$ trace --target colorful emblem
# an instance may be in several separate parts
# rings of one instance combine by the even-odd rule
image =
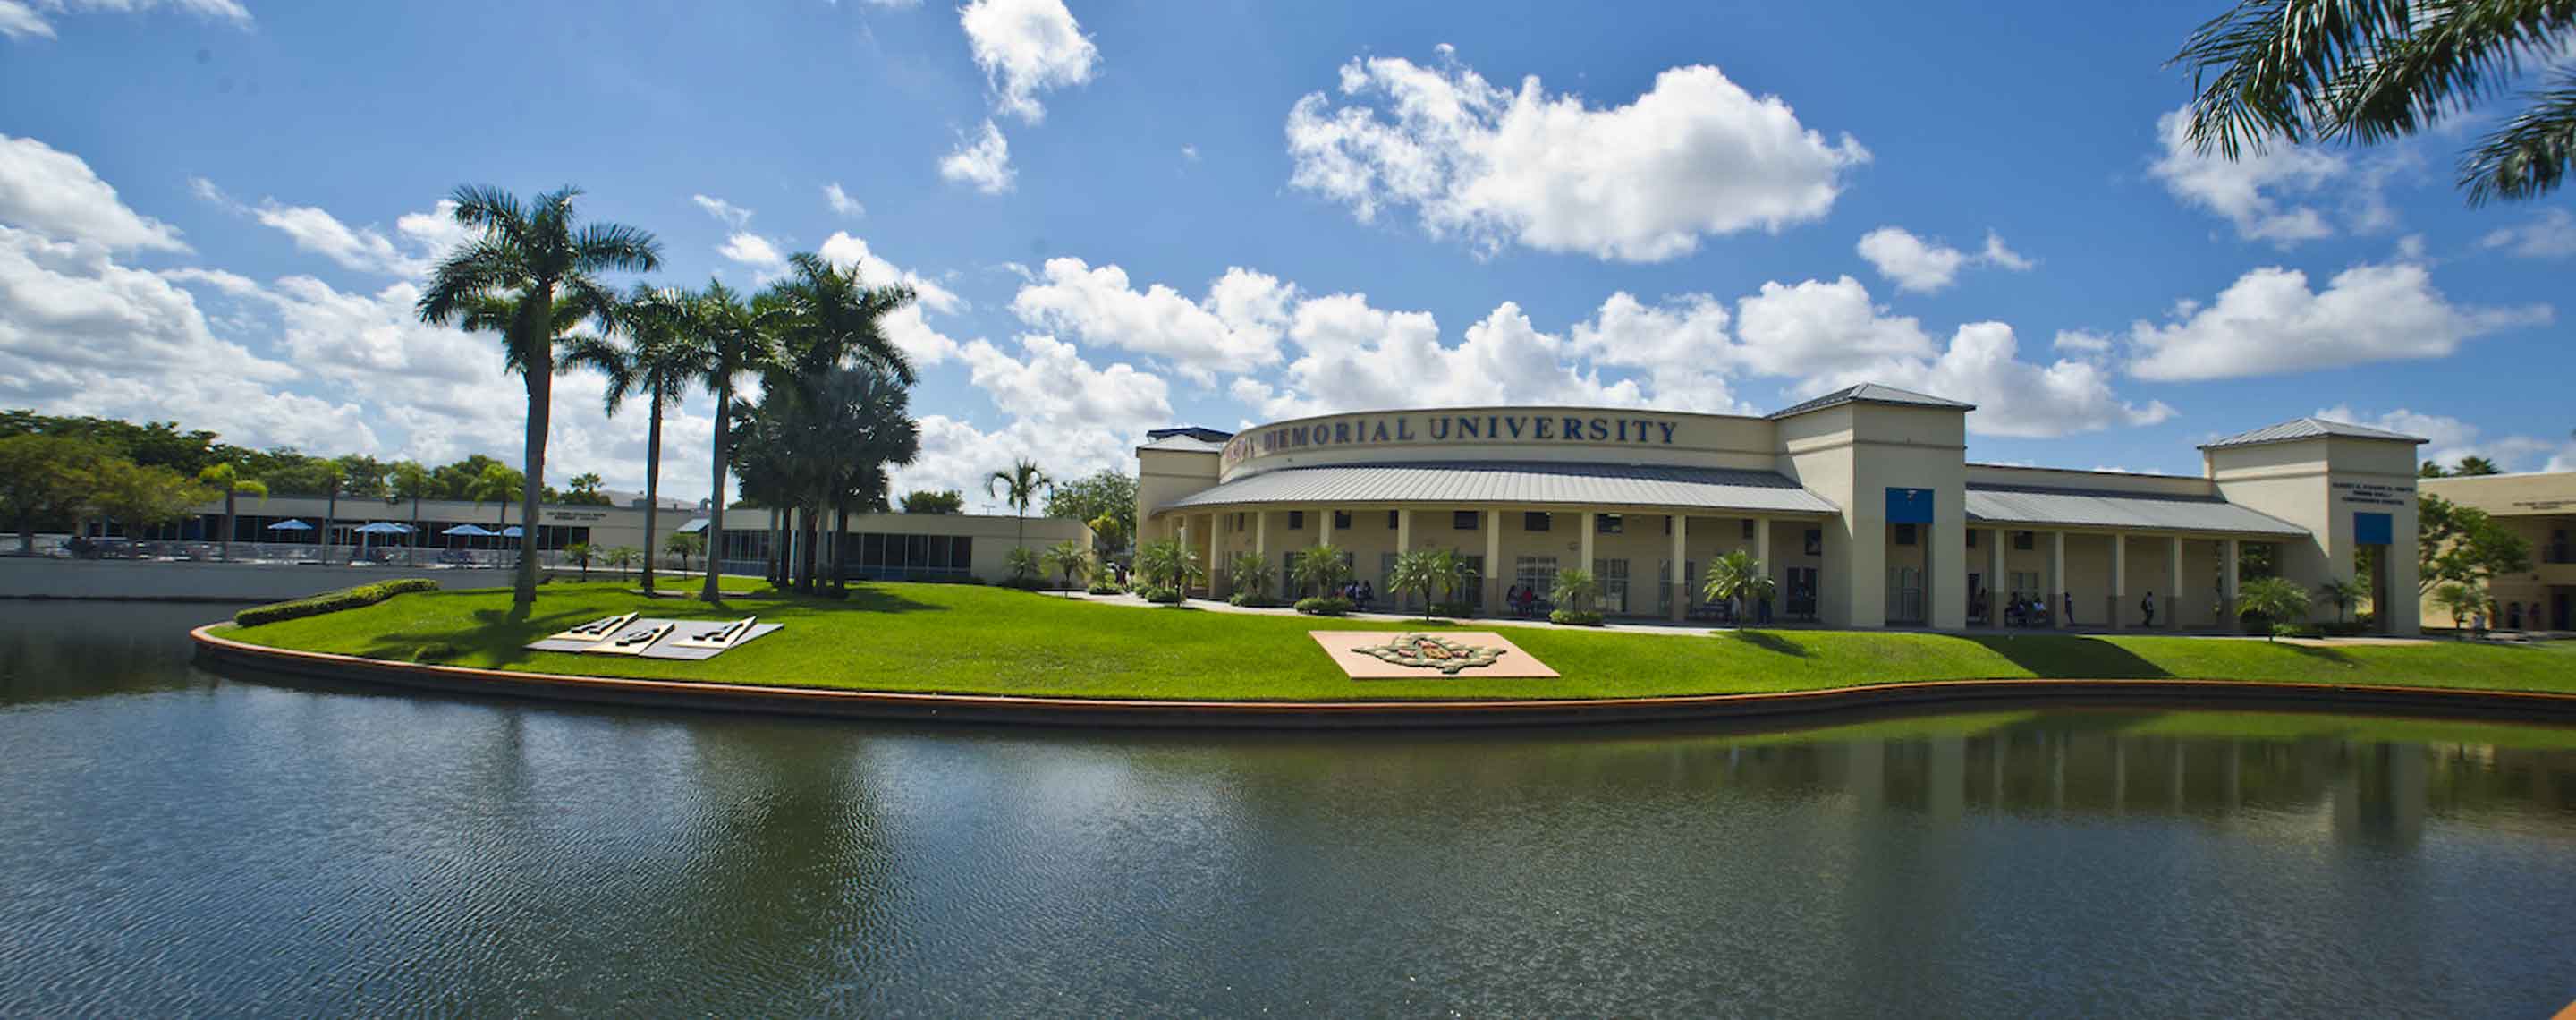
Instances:
[[[1489,666],[1505,653],[1504,649],[1469,645],[1441,636],[1406,633],[1397,635],[1385,645],[1359,646],[1351,650],[1399,666],[1437,669],[1445,674],[1454,675],[1466,668]]]

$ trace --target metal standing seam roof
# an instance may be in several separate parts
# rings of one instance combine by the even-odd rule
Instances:
[[[2329,436],[2410,442],[2421,445],[2430,441],[2424,438],[2392,431],[2312,417],[2306,417],[2220,438],[2202,445],[2201,449],[2221,448],[2300,440]]]
[[[1223,450],[1223,442],[1211,441],[1201,437],[1185,434],[1175,434],[1154,438],[1137,449],[1146,450],[1217,453]]]
[[[1774,420],[1848,403],[1869,403],[1965,410],[1975,410],[1974,405],[1935,396],[1875,383],[1863,383],[1809,399],[1772,413],[1766,417]]]
[[[1282,468],[1220,484],[1162,505],[1157,511],[1246,504],[1495,503],[1548,505],[1701,507],[1785,514],[1832,515],[1839,509],[1777,472],[1646,465],[1492,462],[1430,462]]]
[[[1966,514],[1972,523],[2026,524],[2039,526],[2177,532],[2249,534],[2299,537],[2307,535],[2309,530],[2222,499],[2166,496],[2096,490],[2074,490],[1972,485],[1965,494]]]

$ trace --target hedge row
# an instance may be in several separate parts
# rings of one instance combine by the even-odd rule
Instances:
[[[328,592],[302,599],[251,608],[238,612],[233,620],[238,626],[249,627],[371,605],[399,594],[439,590],[440,584],[435,579],[417,578],[384,581]]]

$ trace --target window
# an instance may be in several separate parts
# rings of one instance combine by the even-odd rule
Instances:
[[[1979,544],[1978,537],[1979,533],[1978,529],[1966,529],[1966,546],[1969,548],[1977,548]]]
[[[1755,538],[1756,522],[1748,518],[1741,521],[1741,538],[1745,540],[1751,540]]]
[[[1520,556],[1515,559],[1513,583],[1525,590],[1533,590],[1541,600],[1549,598],[1557,571],[1556,558],[1552,556]]]
[[[1401,511],[1391,510],[1387,512],[1387,525],[1388,530],[1393,531],[1397,530],[1401,527],[1400,519]]]
[[[1804,533],[1804,550],[1806,555],[1813,556],[1822,556],[1822,539],[1823,533],[1821,529],[1806,529]]]
[[[1595,514],[1595,529],[1597,534],[1622,534],[1624,530],[1624,523],[1622,515],[1616,514]]]
[[[1482,515],[1479,511],[1467,510],[1453,511],[1452,520],[1452,530],[1469,531],[1479,530]]]
[[[1894,526],[1895,545],[1904,546],[1912,546],[1917,544],[1917,525],[1909,523],[1901,523]]]
[[[1551,516],[1548,512],[1525,512],[1523,525],[1524,531],[1535,532],[1545,532],[1550,530]]]
[[[1595,609],[1610,615],[1624,615],[1628,612],[1629,560],[1622,558],[1594,559],[1593,571],[1600,590]]]
[[[2032,551],[2035,546],[2035,533],[2028,531],[2013,532],[2012,545],[2014,550],[2021,551]]]
[[[1332,526],[1338,530],[1349,530],[1352,526],[1352,514],[1347,511],[1333,511]]]
[[[1303,530],[1305,514],[1302,510],[1292,510],[1287,512],[1287,529],[1292,530]]]

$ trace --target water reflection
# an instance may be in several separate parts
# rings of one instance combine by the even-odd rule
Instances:
[[[184,644],[69,614],[0,629],[0,769],[0,1015],[258,1013],[1479,1013],[2539,1015],[2576,994],[2576,732],[2540,728],[2310,716],[2111,710],[1910,717],[1789,731],[1698,728],[1445,734],[1120,734],[906,727],[599,710],[220,680],[188,669]]]

